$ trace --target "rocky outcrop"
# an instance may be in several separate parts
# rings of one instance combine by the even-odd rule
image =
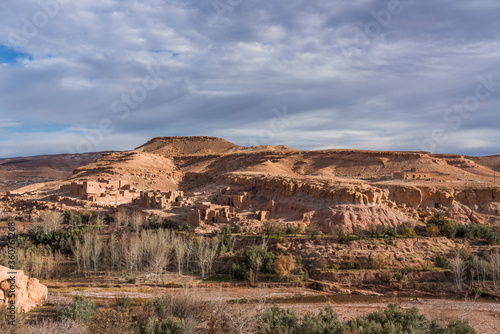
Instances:
[[[42,305],[47,301],[48,295],[48,291],[46,286],[39,283],[39,280],[35,278],[29,278],[20,270],[16,270],[14,275],[10,274],[11,270],[5,266],[0,266],[0,302],[8,306],[10,305],[11,301],[15,301],[15,304],[17,311],[24,312],[28,312],[33,307]],[[15,282],[13,285],[11,280],[14,276]],[[12,296],[12,292],[14,292],[15,297]]]
[[[382,204],[387,198],[387,192],[386,190],[359,183],[331,184],[314,180],[303,179],[305,180],[283,177],[264,177],[240,175],[225,175],[220,179],[221,183],[248,187],[271,192],[277,195],[292,196],[299,195],[307,195],[317,199],[321,199],[329,201],[335,204],[360,204],[371,205]]]
[[[397,204],[405,204],[406,206],[415,208],[422,207],[433,207],[438,204],[450,207],[458,203],[468,206],[476,210],[479,206],[494,202],[500,202],[500,188],[489,187],[481,188],[457,189],[449,187],[426,187],[406,185],[393,185],[385,187],[389,193],[388,198]]]
[[[318,225],[321,231],[328,234],[334,226],[340,227],[345,231],[353,232],[357,228],[367,229],[370,224],[381,225],[392,227],[399,226],[402,222],[409,221],[410,218],[397,211],[384,206],[362,205],[338,205],[334,207],[309,212],[304,214],[304,219],[306,223]]]

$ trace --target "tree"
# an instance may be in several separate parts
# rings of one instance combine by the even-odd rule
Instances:
[[[174,257],[177,263],[178,272],[179,276],[182,276],[186,252],[186,242],[182,236],[177,236],[172,240],[174,251]]]
[[[113,219],[115,223],[115,226],[119,229],[128,225],[129,219],[129,215],[125,209],[120,209],[116,212],[115,213]]]
[[[457,288],[460,292],[462,289],[463,281],[465,276],[466,270],[466,266],[465,262],[462,258],[458,252],[457,252],[454,258],[452,259],[450,267],[454,275],[456,286],[457,284]]]
[[[427,223],[429,225],[434,225],[438,227],[441,234],[445,235],[449,235],[450,229],[452,225],[451,221],[448,219],[442,211],[437,211],[434,215],[430,217]]]
[[[264,270],[267,272],[273,272],[274,253],[268,252],[267,247],[264,243],[263,245],[257,246],[255,245],[248,248],[244,253],[245,259],[248,265],[253,273],[250,278],[251,279],[255,279],[255,282],[258,282],[258,276],[260,271]]]
[[[203,279],[207,276],[211,274],[212,267],[217,257],[217,251],[219,247],[220,241],[218,238],[213,237],[213,238],[202,240],[197,240],[195,247],[195,254],[198,261],[197,262]]]
[[[97,233],[86,233],[90,235],[91,235],[92,239],[90,255],[93,266],[94,271],[94,275],[96,276],[100,260],[101,260],[102,253],[104,245],[102,238],[102,236]]]
[[[313,238],[320,234],[320,229],[318,225],[312,223],[308,225],[305,231],[308,234]]]
[[[107,248],[106,246],[107,254],[107,261],[109,265],[109,269],[111,273],[114,269],[120,266],[120,260],[119,243],[116,237],[113,233],[111,233],[107,241]]]
[[[275,220],[267,220],[263,222],[263,230],[266,236],[269,237],[272,235],[277,235],[278,237],[281,233],[282,235],[283,230]]]
[[[60,229],[61,225],[63,221],[63,216],[57,212],[48,210],[44,210],[41,214],[40,213],[39,220],[43,229],[46,235],[47,234],[53,232],[59,229]]]
[[[274,269],[277,275],[281,277],[286,277],[294,268],[295,267],[294,258],[290,255],[284,256],[286,255],[278,255],[275,260],[274,263]]]
[[[495,248],[489,256],[490,268],[491,274],[495,287],[497,287],[500,283],[500,252],[498,248]]]
[[[143,213],[139,211],[134,211],[130,216],[129,220],[131,226],[135,232],[140,232],[141,228],[142,229],[145,219]]]
[[[152,251],[148,258],[150,266],[154,270],[155,274],[155,279],[157,282],[159,275],[162,274],[164,269],[167,268],[169,263],[170,263],[173,245],[172,244],[170,231],[160,230],[151,234],[150,240],[146,242],[152,247],[148,248]]]

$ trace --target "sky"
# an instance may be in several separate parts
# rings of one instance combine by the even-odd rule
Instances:
[[[424,1],[408,0],[143,0],[4,0],[0,5],[0,157],[113,150],[132,150],[156,136],[184,136],[203,135],[220,137],[240,145],[285,145],[299,149],[349,148],[354,149],[423,151],[472,155],[500,155],[500,33],[500,2],[496,0],[463,1],[459,0]]]

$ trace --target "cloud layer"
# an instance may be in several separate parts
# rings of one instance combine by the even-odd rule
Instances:
[[[421,2],[410,0],[301,1],[225,0],[204,1],[182,0],[24,0],[3,4],[0,16],[0,157],[69,152],[133,149],[154,136],[185,135],[209,135],[222,137],[241,145],[282,144],[303,149],[326,148],[348,148],[390,150],[420,150],[477,155],[498,154],[500,119],[495,115],[500,106],[500,72],[498,65],[500,53],[500,3],[494,0]]]

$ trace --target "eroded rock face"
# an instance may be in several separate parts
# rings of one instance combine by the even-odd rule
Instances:
[[[304,214],[304,218],[310,223],[318,225],[321,231],[328,234],[334,226],[342,227],[346,231],[352,231],[357,227],[367,229],[370,224],[381,225],[392,227],[398,226],[402,222],[411,220],[399,212],[398,212],[387,207],[381,206],[351,205],[338,205],[331,208],[318,210]]]
[[[13,271],[17,274],[13,275],[9,274],[11,272],[8,267],[0,266],[0,302],[6,305],[10,305],[10,301],[14,299],[10,296],[11,286],[11,277],[15,275],[15,296],[14,300],[15,300],[16,309],[21,312],[28,312],[32,307],[44,305],[48,297],[48,290],[46,286],[39,283],[39,280],[35,278],[28,278],[22,270]]]

